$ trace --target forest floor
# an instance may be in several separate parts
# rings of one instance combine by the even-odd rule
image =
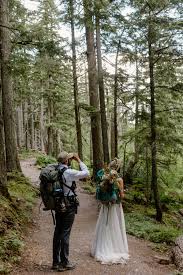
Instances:
[[[162,265],[157,262],[157,256],[162,256],[162,254],[152,250],[151,245],[148,241],[138,239],[132,236],[128,236],[130,259],[126,265],[103,265],[95,261],[90,255],[90,247],[94,232],[97,219],[97,205],[94,196],[86,193],[79,187],[80,206],[74,224],[71,234],[70,247],[70,259],[77,263],[76,269],[72,271],[66,271],[62,274],[83,275],[90,275],[96,274],[107,275],[111,274],[120,275],[162,275],[175,274],[175,269],[174,265]],[[50,274],[55,275],[59,272],[51,271],[52,257],[52,240],[54,228],[51,214],[49,212],[45,212],[39,209],[40,201],[39,198],[34,209],[33,216],[33,223],[27,230],[25,238],[25,246],[20,265],[15,267],[11,274],[14,275],[33,275]],[[34,166],[35,160],[33,159],[29,159],[21,162],[23,173],[30,178],[33,185],[38,186],[38,178],[40,171]]]

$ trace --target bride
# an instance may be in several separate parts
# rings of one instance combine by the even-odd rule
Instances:
[[[128,246],[125,225],[123,210],[121,200],[124,196],[124,187],[122,178],[119,177],[117,173],[120,167],[120,160],[115,159],[109,164],[110,176],[110,180],[115,180],[118,189],[119,199],[107,204],[106,203],[102,203],[95,231],[95,234],[91,250],[91,254],[95,259],[103,264],[126,263],[126,261],[129,257],[128,250]]]

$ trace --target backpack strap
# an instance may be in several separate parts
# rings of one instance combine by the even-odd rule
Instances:
[[[59,169],[59,165],[58,164],[57,169],[59,173],[59,181],[61,179],[62,181],[62,177],[64,173],[68,168],[66,167],[61,168],[63,169]]]
[[[67,185],[67,184],[63,182],[63,185],[67,187],[69,189],[70,189],[68,194],[66,195],[69,195],[70,191],[72,191],[74,195],[74,196],[78,196],[77,195],[72,187],[71,185],[71,187]],[[72,184],[72,186],[74,182],[75,184],[75,181],[73,181]]]
[[[72,186],[71,187],[66,184],[63,179],[63,176],[64,172],[69,168],[65,167],[61,168],[63,169],[59,169],[59,164],[57,169],[59,170],[59,181],[62,185],[66,186],[69,190],[68,194],[66,195],[69,195],[70,191],[72,191],[74,195],[74,196],[78,196],[77,195],[72,187],[74,182],[72,182]]]
[[[59,163],[57,167],[58,173],[58,178],[61,188],[63,186],[64,182],[63,176],[64,172],[69,168],[65,167],[61,168],[63,169],[59,169],[59,165],[60,167]]]

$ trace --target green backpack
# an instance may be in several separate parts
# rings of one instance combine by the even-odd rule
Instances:
[[[98,171],[97,176],[97,182],[96,195],[96,199],[102,202],[103,203],[107,204],[112,203],[119,203],[120,201],[119,190],[117,187],[115,182],[110,182],[109,179],[105,178],[105,171],[102,169]]]
[[[40,192],[43,203],[45,207],[43,210],[55,210],[59,207],[60,211],[63,207],[64,210],[64,205],[63,203],[64,199],[64,195],[62,181],[62,176],[64,172],[67,168],[63,168],[60,172],[59,169],[59,165],[57,164],[50,164],[41,170],[40,177],[39,176],[40,182]]]

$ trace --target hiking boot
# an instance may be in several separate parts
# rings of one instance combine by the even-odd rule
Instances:
[[[76,264],[69,262],[67,264],[63,264],[63,268],[65,268],[65,270],[71,270],[75,269],[76,265]]]
[[[53,264],[51,268],[51,270],[58,270],[58,269],[60,266],[60,264]]]
[[[67,270],[63,265],[59,265],[58,269],[56,270],[59,272],[63,272]]]

